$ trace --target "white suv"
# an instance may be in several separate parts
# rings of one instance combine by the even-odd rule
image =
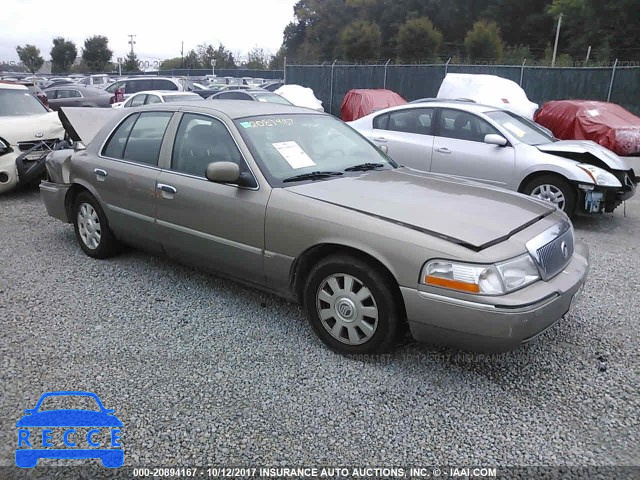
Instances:
[[[184,80],[170,77],[162,77],[147,76],[143,77],[127,78],[115,82],[105,88],[106,91],[113,94],[119,89],[123,90],[125,100],[131,95],[143,91],[157,90],[168,91],[190,91],[192,90]]]
[[[47,154],[64,135],[64,130],[56,112],[51,112],[23,85],[4,83],[0,82],[0,193],[8,191],[20,184],[30,183],[39,179],[45,171],[44,160]]]

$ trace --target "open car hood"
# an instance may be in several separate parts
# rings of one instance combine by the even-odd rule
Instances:
[[[609,170],[622,170],[626,171],[630,169],[626,161],[611,151],[594,142],[587,140],[561,140],[559,141],[536,146],[540,151],[580,162],[594,165]]]
[[[80,107],[61,107],[58,113],[61,122],[65,130],[71,139],[76,142],[82,142],[86,147],[107,122],[122,111],[106,108]]]
[[[443,175],[436,175],[404,167],[394,170],[375,171],[359,176],[349,176],[284,188],[288,191],[346,208],[451,241],[477,251],[503,241],[556,210],[553,205],[502,189]]]

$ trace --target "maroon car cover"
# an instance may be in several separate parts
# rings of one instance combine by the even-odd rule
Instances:
[[[343,100],[341,107],[341,117],[344,122],[352,121],[365,116],[375,111],[394,106],[402,105],[408,103],[401,96],[391,90],[381,89],[353,89],[348,91]]]
[[[534,120],[541,125],[551,130],[555,137],[564,140],[591,140],[611,150],[619,155],[632,155],[640,152],[640,118],[616,104],[603,102],[584,100],[559,100],[545,103],[535,114]]]

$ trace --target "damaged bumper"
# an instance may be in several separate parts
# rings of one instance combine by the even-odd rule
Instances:
[[[15,148],[0,157],[0,193],[9,191],[19,186],[34,183],[45,177],[46,171],[46,158],[52,150],[45,142],[39,142],[29,149],[25,151],[21,151]]]
[[[611,213],[621,204],[635,195],[640,178],[636,176],[632,169],[627,171],[619,171],[613,170],[609,171],[619,180],[621,187],[608,187],[577,184],[580,192],[578,211],[582,213],[600,213],[604,212]]]

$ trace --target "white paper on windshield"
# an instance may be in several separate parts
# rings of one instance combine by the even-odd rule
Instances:
[[[317,165],[295,141],[287,141],[283,142],[272,143],[273,147],[277,149],[280,154],[289,164],[292,168],[296,169],[314,166]]]
[[[599,111],[596,109],[591,109],[586,111],[586,112],[589,116],[596,117],[594,116],[599,116]]]
[[[510,122],[506,122],[502,125],[518,137],[521,138],[527,133],[514,124]]]

